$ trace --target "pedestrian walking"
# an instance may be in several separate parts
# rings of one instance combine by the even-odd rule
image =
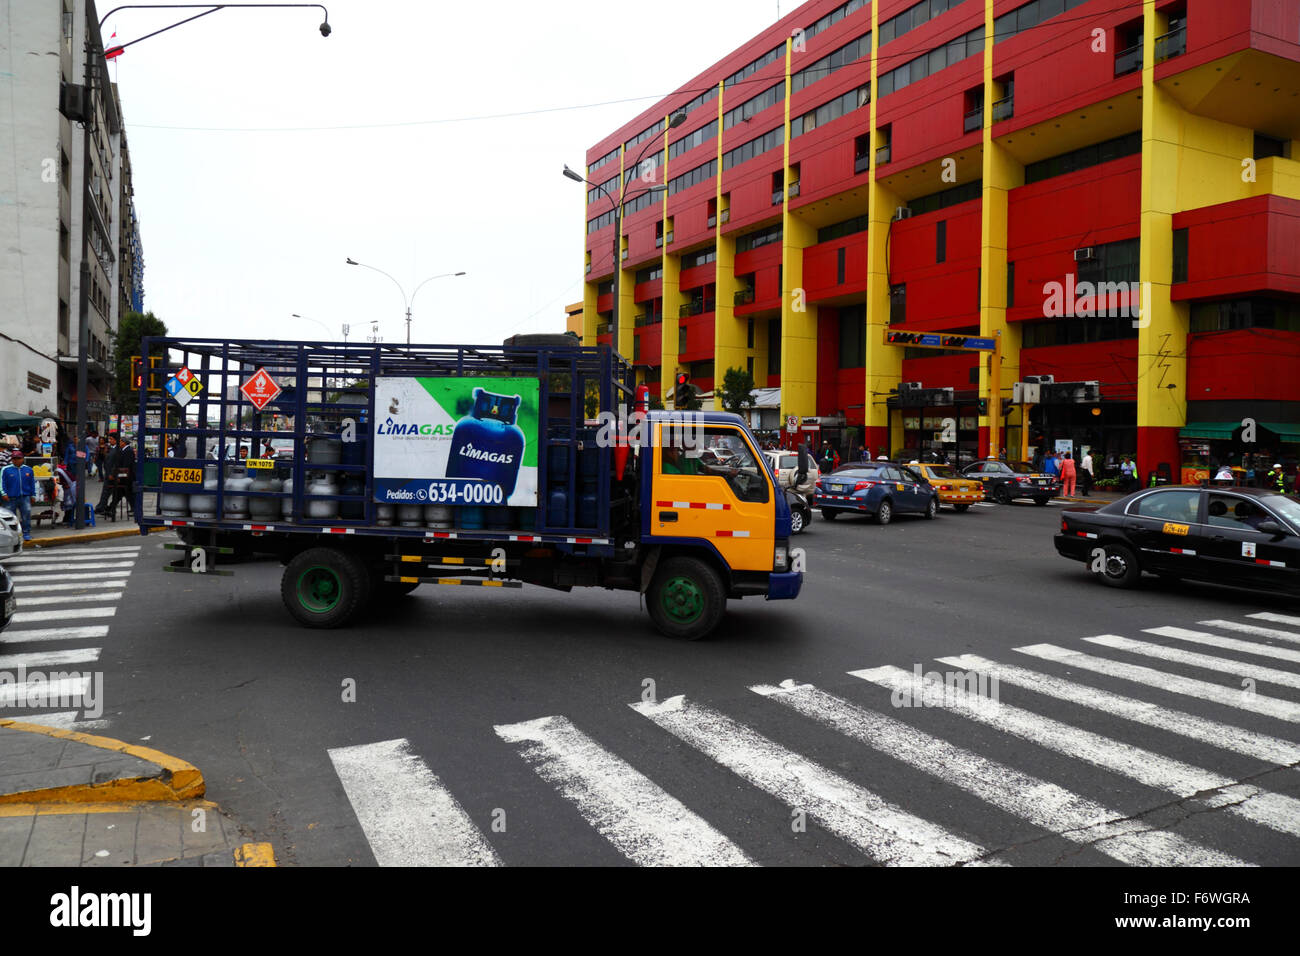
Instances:
[[[119,452],[117,446],[117,432],[108,432],[99,448],[100,462],[99,471],[103,484],[96,512],[102,516],[108,517],[108,503],[113,491]]]
[[[1043,467],[1043,472],[1049,475],[1054,476],[1059,475],[1059,466],[1057,458],[1054,452],[1049,451],[1045,457]]]
[[[1080,464],[1078,476],[1080,484],[1080,495],[1084,497],[1089,497],[1095,478],[1093,469],[1094,467],[1091,449],[1085,453],[1085,454]]]
[[[62,523],[67,526],[72,526],[75,511],[76,499],[76,483],[67,465],[61,464],[55,468],[54,474],[59,492],[63,514]]]
[[[35,477],[31,467],[26,465],[24,452],[20,449],[12,453],[11,462],[0,470],[0,503],[16,512],[19,517],[24,541],[31,541],[31,502],[36,493]]]
[[[1071,453],[1066,452],[1060,464],[1060,475],[1062,487],[1062,495],[1066,497],[1073,497],[1075,493],[1077,473],[1076,466]]]
[[[94,477],[97,473],[97,466],[100,441],[95,430],[92,428],[88,429],[84,441],[84,449],[86,456],[86,477]]]

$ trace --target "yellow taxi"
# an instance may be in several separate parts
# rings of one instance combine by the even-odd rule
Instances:
[[[936,489],[941,505],[951,506],[958,512],[966,512],[972,504],[983,501],[984,497],[983,487],[980,482],[962,475],[950,466],[942,464],[923,463],[912,461],[907,467],[920,475]]]

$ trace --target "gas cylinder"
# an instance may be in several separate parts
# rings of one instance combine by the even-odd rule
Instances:
[[[216,518],[216,491],[218,486],[217,465],[207,465],[204,470],[203,493],[191,495],[189,503],[191,516],[197,518]]]
[[[385,527],[392,526],[395,522],[396,518],[397,506],[390,504],[375,504],[375,521],[376,525]]]
[[[312,518],[333,518],[338,516],[340,502],[313,496],[331,496],[339,494],[338,485],[332,474],[326,473],[318,473],[308,482],[306,505],[307,515]]]
[[[507,396],[489,392],[476,387],[473,391],[474,406],[470,413],[458,422],[453,433],[446,474],[448,478],[476,479],[502,489],[502,499],[488,503],[505,504],[514,491],[522,461],[525,443],[523,432],[515,423],[521,399],[519,395]]]
[[[224,518],[245,518],[249,517],[248,506],[249,499],[245,495],[235,494],[237,492],[245,492],[249,490],[253,480],[245,475],[241,474],[236,474],[227,478],[224,485]]]
[[[273,521],[280,510],[280,502],[274,498],[253,497],[248,499],[248,510],[251,517],[263,521]],[[281,488],[281,481],[268,472],[261,472],[253,479],[249,490],[253,492],[279,492]]]
[[[420,527],[423,523],[423,518],[425,507],[417,504],[401,504],[397,506],[397,513],[399,522],[402,527]]]
[[[424,519],[429,528],[441,530],[451,529],[454,525],[454,516],[452,507],[444,505],[429,505],[424,507]]]

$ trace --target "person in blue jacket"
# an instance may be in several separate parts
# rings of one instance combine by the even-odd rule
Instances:
[[[15,451],[12,455],[11,462],[0,471],[0,504],[15,511],[20,519],[24,541],[31,541],[31,501],[35,493],[35,478],[32,469],[25,464],[25,457],[22,451]]]

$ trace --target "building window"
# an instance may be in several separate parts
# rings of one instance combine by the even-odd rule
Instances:
[[[1077,263],[1077,282],[1137,283],[1139,279],[1140,240],[1135,238],[1098,246],[1092,248],[1092,258]]]
[[[890,324],[898,324],[906,321],[906,284],[899,284],[890,287]]]
[[[785,84],[783,80],[778,83],[734,108],[724,113],[723,120],[723,129],[729,129],[741,122],[748,122],[755,116],[778,103],[784,101],[785,95]],[[716,120],[714,124],[716,130]]]
[[[1139,131],[1036,162],[1025,166],[1025,185],[1099,165],[1127,156],[1141,154],[1142,137]]]
[[[635,283],[640,284],[661,279],[663,274],[661,264],[638,270],[635,276]]]
[[[982,180],[976,180],[972,182],[908,201],[907,205],[912,211],[913,215],[920,215],[974,200],[982,198]]]
[[[633,340],[633,358],[634,362],[640,360],[641,352],[641,336],[637,335],[634,335]]]
[[[780,222],[775,225],[740,236],[737,240],[736,249],[737,253],[741,253],[773,243],[779,243],[783,237],[783,227]]]
[[[1294,332],[1300,332],[1300,303],[1280,299],[1250,298],[1243,299],[1193,303],[1191,311],[1190,332],[1203,333],[1258,328]]]
[[[870,31],[793,74],[791,78],[791,93],[797,93],[818,81],[857,61],[870,56],[871,42]]]
[[[796,118],[791,120],[791,138],[793,139],[827,124],[853,111],[868,105],[870,101],[870,88],[869,84],[846,93]]]
[[[865,367],[865,330],[866,314],[864,305],[842,308],[839,312],[839,368],[844,369]]]
[[[60,300],[58,307],[58,335],[65,337],[69,337],[70,333],[69,308],[66,302]]]
[[[836,280],[837,284],[843,284],[846,280],[846,247],[840,247],[837,251],[837,276]]]
[[[865,134],[855,137],[855,147],[854,174],[866,173],[870,167],[870,134]]]
[[[881,75],[878,80],[877,98],[882,98],[960,61],[983,52],[985,40],[984,26],[980,27]]]
[[[819,229],[818,234],[818,244],[823,243],[868,231],[869,221],[865,214],[856,217]]]
[[[688,172],[672,179],[668,183],[668,195],[673,195],[680,191],[713,179],[717,173],[717,162],[716,157]]]
[[[734,149],[724,153],[722,167],[724,171],[732,168],[775,148],[784,142],[784,126],[779,126],[749,141]]]
[[[965,92],[963,109],[964,113],[963,132],[970,133],[982,129],[984,118],[984,88],[982,84]]]
[[[943,263],[946,261],[946,220],[939,220],[936,224],[936,264]]]
[[[747,319],[747,348],[754,349],[755,337],[755,321],[752,316]]]
[[[1014,293],[1015,287],[1015,265],[1013,261],[1008,260],[1007,265],[1007,277],[1006,300],[1007,308],[1013,308],[1015,303],[1015,297]]]
[[[692,253],[690,253],[682,256],[680,265],[682,270],[690,269],[716,261],[716,248],[712,246]]]
[[[686,326],[682,323],[678,329],[678,349],[679,355],[687,352],[687,343],[688,339]]]
[[[1189,230],[1184,228],[1173,231],[1173,239],[1172,283],[1188,282],[1189,266],[1188,258],[1189,254]]]
[[[1291,150],[1291,144],[1289,140],[1277,139],[1261,133],[1255,132],[1254,137],[1254,146],[1253,155],[1256,160],[1272,157],[1290,158]]]
[[[715,374],[715,365],[713,360],[691,363],[691,377],[696,380],[707,379],[713,379]]]
[[[1139,337],[1139,331],[1129,317],[1078,317],[1021,323],[1023,348],[1035,348],[1074,345]]]
[[[713,140],[717,135],[718,124],[716,119],[708,124],[676,141],[670,145],[668,152],[669,160],[673,159],[706,142]]]
[[[754,375],[755,361],[754,356],[748,356],[746,362],[747,371],[752,380]]]

